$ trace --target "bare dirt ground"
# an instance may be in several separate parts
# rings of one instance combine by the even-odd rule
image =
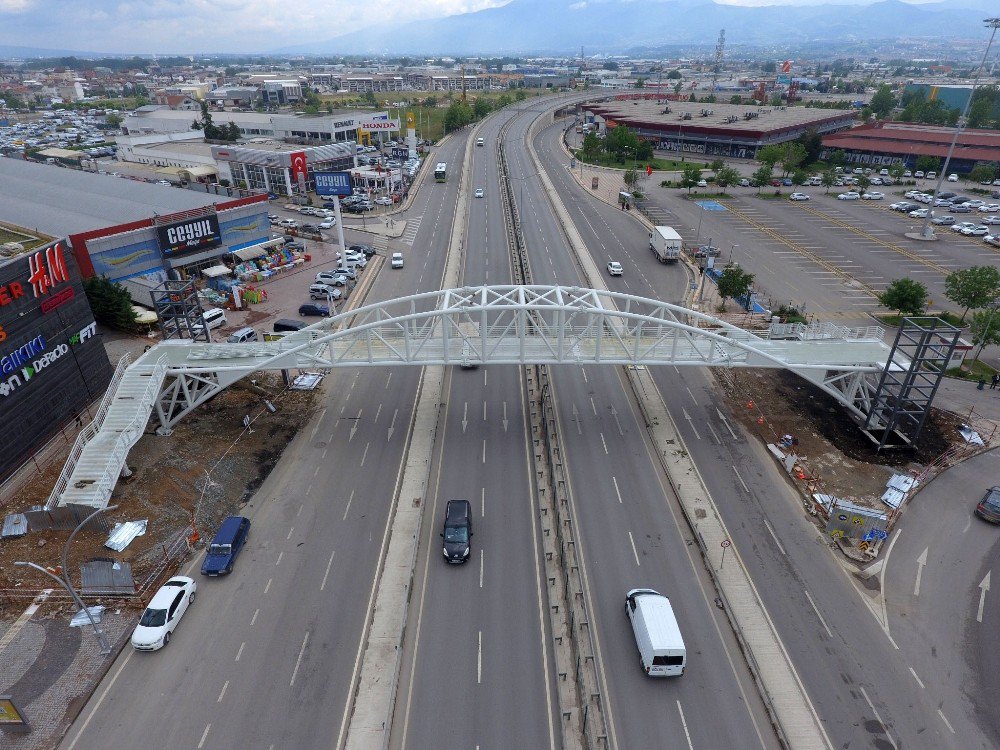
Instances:
[[[740,370],[724,372],[718,381],[730,400],[732,411],[748,430],[765,443],[777,443],[785,433],[794,435],[799,441],[796,451],[805,461],[812,474],[820,479],[822,491],[872,507],[888,510],[879,500],[892,473],[918,472],[955,444],[965,445],[957,430],[962,420],[953,414],[932,409],[916,446],[876,450],[877,446],[865,436],[843,408],[828,395],[792,373],[778,370]]]
[[[110,503],[119,507],[108,514],[110,522],[149,520],[146,534],[135,539],[121,554],[104,547],[107,529],[86,528],[75,537],[67,565],[77,579],[81,563],[95,557],[111,557],[131,563],[135,580],[139,584],[162,561],[166,544],[190,532],[193,517],[200,536],[209,538],[222,518],[239,511],[270,472],[298,430],[309,421],[321,391],[285,390],[278,374],[256,374],[257,388],[245,381],[227,389],[181,421],[169,438],[152,435],[155,419],[129,455],[128,464],[135,474],[127,481],[120,481]],[[28,560],[44,566],[58,566],[68,531],[39,531],[0,543],[0,591],[48,588],[48,582],[40,573],[11,565],[15,560]],[[63,464],[56,460],[48,470],[36,477],[8,507],[0,509],[1,514],[17,512],[45,502]],[[0,596],[0,607],[9,606],[11,612],[22,610],[28,601]],[[262,404],[266,396],[278,409],[270,414]],[[248,415],[252,421],[252,433],[244,429],[243,420]],[[206,483],[206,470],[210,472],[210,482]]]

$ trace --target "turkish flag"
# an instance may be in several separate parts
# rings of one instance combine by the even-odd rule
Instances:
[[[646,172],[648,177],[649,176],[651,175],[653,170],[652,169],[651,165],[647,165]]]
[[[302,180],[307,179],[307,160],[304,152],[294,152],[290,154],[291,165],[290,170],[292,180],[297,181],[301,175]]]

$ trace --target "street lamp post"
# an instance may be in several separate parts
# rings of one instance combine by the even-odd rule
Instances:
[[[70,545],[76,534],[92,519],[102,512],[115,510],[118,506],[109,506],[105,509],[98,508],[88,515],[71,533],[64,546],[62,554],[62,578],[56,575],[45,568],[34,563],[20,561],[14,562],[15,566],[30,567],[49,576],[66,589],[69,593],[78,607],[85,612],[97,636],[102,655],[107,655],[111,653],[111,647],[104,632],[99,627],[92,614],[72,586],[68,566],[68,553]]]
[[[734,255],[735,248],[739,247],[739,245],[735,243],[732,243],[729,259],[729,263],[732,264]]]
[[[936,199],[949,168],[950,162],[957,144],[958,139],[964,129],[967,117],[981,73],[984,67],[998,28],[1000,28],[1000,17],[984,19],[985,27],[993,29],[981,62],[976,68],[969,96],[960,115],[944,162],[938,175],[935,189],[933,194]],[[929,210],[924,219],[920,235],[927,239],[933,237],[933,230],[930,223],[934,210]]]

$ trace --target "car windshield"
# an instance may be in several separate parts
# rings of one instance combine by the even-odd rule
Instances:
[[[454,527],[450,526],[445,528],[444,537],[446,543],[464,543],[468,541],[468,529],[465,527]]]
[[[227,555],[231,554],[232,548],[230,544],[213,544],[210,546],[209,553],[211,555]]]
[[[983,499],[982,504],[993,510],[1000,511],[1000,491],[996,490],[991,490]]]
[[[163,609],[157,609],[147,608],[144,612],[140,620],[139,625],[147,627],[161,627],[166,623],[167,610]]]

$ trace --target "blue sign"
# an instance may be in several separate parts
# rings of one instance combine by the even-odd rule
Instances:
[[[349,172],[316,172],[314,175],[317,195],[322,196],[348,196],[352,194],[352,180]]]
[[[868,541],[883,540],[887,538],[888,534],[884,530],[873,528],[863,537],[863,541]]]

